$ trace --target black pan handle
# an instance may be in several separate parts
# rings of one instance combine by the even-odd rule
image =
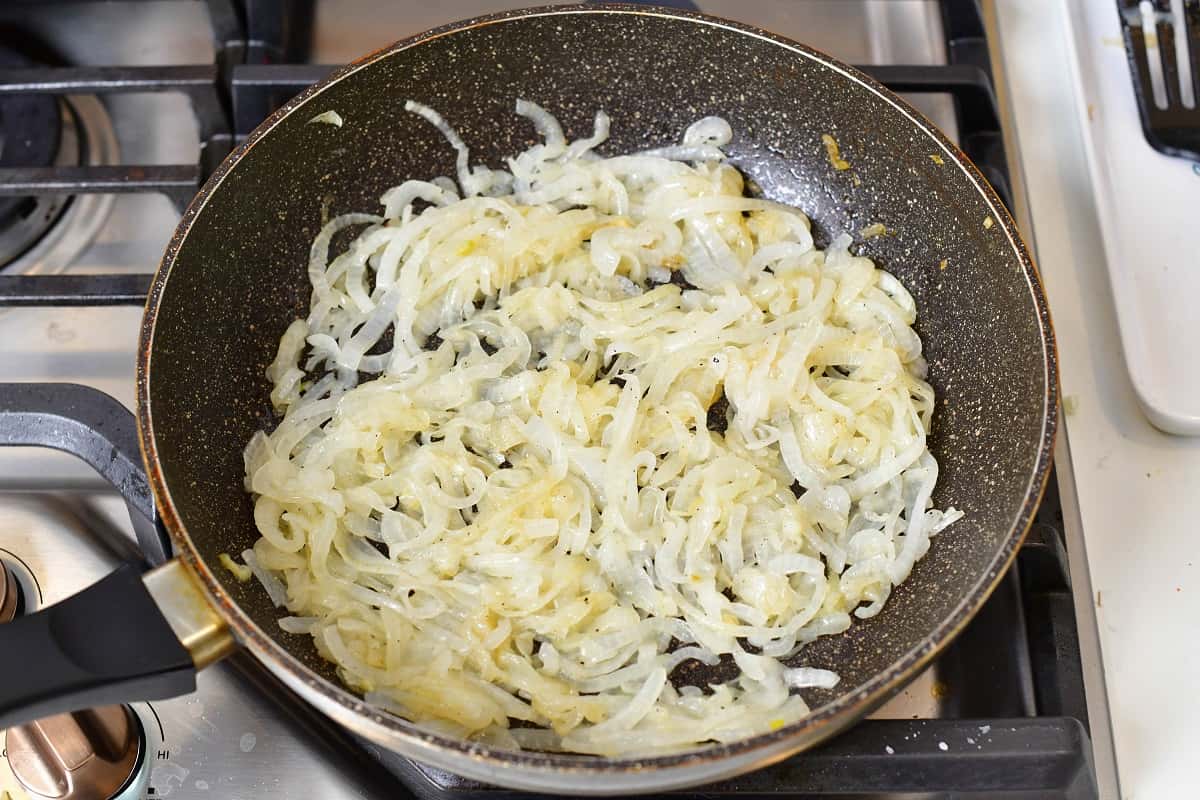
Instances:
[[[86,589],[57,604],[0,626],[0,724],[0,730],[58,713],[137,700],[155,700],[186,694],[194,690],[196,665],[148,590],[138,568],[127,564]]]
[[[87,463],[114,486],[125,499],[143,557],[151,564],[161,564],[171,557],[170,539],[156,523],[153,499],[142,463],[134,415],[111,396],[87,386],[63,383],[0,383],[0,446],[31,446],[51,448],[71,453]]]
[[[214,610],[192,569],[179,559],[169,560],[170,541],[156,522],[152,497],[142,465],[134,415],[112,397],[89,387],[71,384],[0,384],[0,446],[42,446],[70,452],[86,462],[117,488],[125,499],[146,561],[162,565],[143,575],[145,564],[128,564],[79,593],[59,603],[0,626],[0,730],[49,715],[100,705],[167,698],[193,691],[196,671],[234,650],[234,641],[222,617]]]

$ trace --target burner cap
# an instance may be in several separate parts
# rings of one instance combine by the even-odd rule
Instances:
[[[58,99],[51,95],[14,95],[0,98],[0,167],[45,167],[54,163],[59,153],[62,134],[62,115]],[[19,219],[30,214],[34,204],[34,198],[0,197],[0,229],[8,228]],[[34,65],[28,58],[0,45],[0,68],[27,68]]]

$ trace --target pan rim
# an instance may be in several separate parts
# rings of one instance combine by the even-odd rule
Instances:
[[[146,303],[139,342],[137,378],[137,411],[139,440],[158,512],[178,550],[198,575],[239,642],[273,671],[285,671],[288,681],[318,693],[323,703],[335,703],[374,730],[365,733],[379,741],[405,740],[414,750],[412,757],[445,761],[436,756],[464,757],[493,766],[557,773],[601,774],[631,771],[662,774],[735,757],[761,754],[762,758],[730,772],[762,766],[829,737],[873,710],[915,677],[966,626],[1006,574],[1026,536],[1047,485],[1058,421],[1058,363],[1054,332],[1038,269],[1006,208],[971,160],[926,118],[877,81],[824,53],[751,25],[687,11],[631,5],[576,5],[533,8],[497,13],[445,25],[396,42],[347,65],[291,99],[256,128],[245,141],[226,158],[188,205],[157,268]],[[1038,319],[1045,383],[1040,444],[1025,490],[1025,499],[998,552],[972,588],[922,642],[851,693],[847,693],[783,729],[736,741],[643,758],[598,758],[592,756],[504,750],[435,734],[366,704],[358,695],[317,675],[260,628],[229,595],[197,551],[168,489],[155,444],[150,394],[152,346],[159,308],[173,267],[191,229],[212,195],[253,146],[292,113],[347,76],[411,47],[465,30],[530,18],[585,14],[608,14],[659,17],[727,30],[781,47],[859,85],[896,109],[948,156],[982,198],[1022,270]],[[647,786],[658,786],[648,774]],[[720,776],[706,773],[705,780]]]

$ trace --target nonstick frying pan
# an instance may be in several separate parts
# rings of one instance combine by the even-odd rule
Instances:
[[[528,789],[611,794],[698,784],[752,769],[814,744],[870,712],[917,674],[978,611],[1012,561],[1045,486],[1056,423],[1056,365],[1051,326],[1038,276],[1011,220],[979,172],[934,126],[877,83],[826,56],[764,31],[695,14],[637,6],[576,6],[517,11],[439,28],[368,56],[284,105],[226,160],[189,206],[161,262],[145,312],[139,352],[138,411],[140,442],[157,513],[179,556],[144,576],[125,569],[61,605],[0,627],[0,652],[23,656],[0,659],[0,726],[90,704],[150,699],[191,690],[195,670],[242,646],[304,699],[347,728],[394,751],[476,779]],[[805,647],[797,661],[835,669],[842,677],[835,690],[805,690],[812,716],[768,735],[668,755],[620,759],[505,751],[424,731],[345,690],[305,637],[286,634],[275,624],[280,613],[256,583],[241,584],[218,565],[218,553],[240,553],[258,538],[243,482],[242,449],[254,432],[274,425],[265,372],[288,321],[307,312],[306,252],[326,213],[374,209],[383,191],[407,178],[453,174],[453,153],[430,125],[403,110],[405,99],[419,100],[444,114],[473,148],[473,158],[492,164],[534,142],[532,126],[512,113],[516,98],[530,98],[557,114],[570,135],[586,135],[599,107],[611,114],[613,135],[606,153],[676,142],[685,126],[704,115],[723,115],[736,131],[728,152],[756,191],[809,213],[819,245],[879,221],[894,234],[861,243],[861,250],[900,278],[916,299],[930,380],[939,397],[930,446],[942,466],[935,503],[962,509],[966,516],[942,534],[880,614]],[[852,168],[836,170],[821,142],[832,134]],[[337,110],[345,125],[305,124],[317,113]]]

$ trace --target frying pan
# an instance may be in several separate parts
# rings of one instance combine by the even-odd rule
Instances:
[[[0,727],[89,704],[152,699],[191,690],[195,670],[242,646],[306,701],[350,730],[399,753],[483,781],[536,790],[612,794],[701,784],[768,764],[830,736],[878,706],[929,663],[981,606],[1008,567],[1026,531],[1045,484],[1056,423],[1056,366],[1050,321],[1036,270],[1007,213],[977,170],[934,126],[874,81],[826,56],[762,30],[690,13],[634,6],[571,6],[508,12],[433,30],[366,57],[292,100],[260,126],[220,167],[185,212],[154,279],[142,326],[138,367],[138,430],[155,507],[179,557],[144,575],[122,569],[70,601],[0,627],[0,652],[24,655],[0,660]],[[804,691],[813,714],[781,730],[740,741],[650,757],[607,758],[507,751],[432,733],[366,703],[341,685],[306,637],[281,632],[275,609],[257,583],[240,584],[218,564],[218,553],[239,553],[258,539],[243,482],[242,449],[254,432],[275,425],[264,371],[289,320],[307,313],[306,252],[326,213],[374,209],[383,191],[407,178],[453,174],[453,153],[434,129],[402,108],[410,97],[441,111],[473,147],[473,158],[490,164],[533,143],[533,128],[511,111],[517,98],[531,98],[557,115],[570,135],[590,134],[592,115],[601,107],[613,118],[609,154],[676,142],[685,126],[704,115],[723,115],[736,132],[727,152],[758,192],[806,211],[820,246],[839,233],[881,221],[894,235],[866,241],[860,249],[902,280],[916,299],[930,380],[939,398],[930,445],[942,468],[934,501],[963,510],[966,516],[942,533],[879,615],[806,646],[796,662],[829,668],[842,675],[836,689]],[[835,170],[822,144],[822,134],[834,135],[851,170]],[[306,122],[330,109],[346,120],[341,128]]]

